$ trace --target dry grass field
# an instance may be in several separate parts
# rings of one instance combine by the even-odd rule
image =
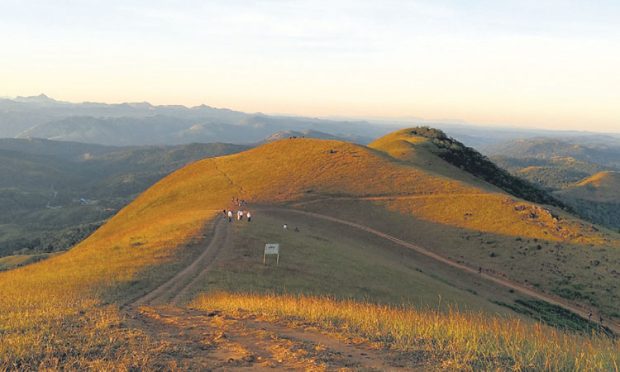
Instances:
[[[545,326],[529,324],[518,320],[493,317],[486,314],[452,312],[444,313],[431,310],[422,311],[406,307],[393,307],[355,301],[340,301],[324,297],[216,293],[199,297],[191,306],[207,311],[215,308],[227,311],[247,311],[286,320],[309,322],[323,329],[339,332],[345,337],[362,337],[380,344],[385,348],[421,355],[434,362],[432,369],[467,370],[540,370],[609,371],[618,370],[619,356],[618,346],[606,338],[590,337],[566,333]]]
[[[596,228],[562,212],[519,200],[461,174],[449,178],[450,170],[436,171],[394,158],[379,150],[337,141],[297,139],[274,142],[239,154],[199,161],[176,172],[154,185],[86,240],[66,253],[0,274],[0,369],[90,368],[99,369],[163,368],[157,360],[163,347],[160,340],[139,327],[128,326],[122,306],[162,284],[197,256],[214,215],[231,206],[231,198],[247,199],[252,205],[288,204],[321,211],[379,228],[465,262],[473,267],[481,266],[521,281],[527,278],[541,291],[554,292],[574,302],[600,308],[606,316],[614,315],[620,297],[617,277],[610,272],[620,267],[619,235]],[[480,355],[516,355],[520,347],[531,347],[510,366],[526,369],[530,362],[541,368],[605,369],[617,363],[617,344],[610,340],[526,328],[518,329],[525,341],[507,338],[508,326],[482,316],[463,315],[462,325],[449,334],[460,335],[455,368],[476,359],[460,355],[469,344],[474,355],[476,341],[486,339],[502,343],[495,349],[484,349]],[[401,265],[394,274],[386,263],[376,274],[386,288],[360,283],[360,288],[348,287],[356,300],[364,299],[364,287],[384,302],[397,303],[391,288],[405,281],[421,292],[427,282],[467,308],[501,313],[507,309],[484,301],[476,302],[475,294]],[[593,356],[574,354],[552,357],[546,343],[555,343],[559,349],[570,341],[584,350],[598,350]],[[372,258],[358,258],[357,282],[373,276]],[[435,295],[421,294],[408,297],[407,302],[433,303]],[[451,315],[435,315],[437,330],[450,326]],[[356,254],[352,247],[344,246],[334,259],[345,265],[344,254]],[[318,244],[319,258],[329,263],[329,246]],[[343,308],[371,310],[370,305],[349,303]],[[300,292],[316,295],[320,293],[297,282]],[[403,288],[393,291],[398,296],[408,295]],[[488,326],[483,333],[466,331]],[[446,339],[425,340],[440,345]],[[492,327],[497,327],[498,335],[492,338]],[[457,347],[449,342],[440,347]],[[363,252],[377,250],[372,245]],[[567,282],[558,288],[560,278]],[[427,314],[427,327],[433,316]]]

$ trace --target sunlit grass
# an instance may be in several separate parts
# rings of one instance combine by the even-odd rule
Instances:
[[[390,160],[375,150],[342,142],[298,139],[269,144],[240,154],[199,161],[170,175],[144,193],[90,237],[68,252],[28,266],[0,273],[0,368],[35,369],[67,365],[77,368],[85,368],[92,364],[104,367],[115,361],[128,368],[148,366],[152,359],[142,346],[144,336],[122,327],[118,306],[169,278],[192,253],[185,249],[192,240],[198,237],[217,211],[229,207],[231,198],[238,197],[257,203],[269,204],[330,196],[409,195],[452,195],[456,201],[461,194],[485,193],[489,191]],[[398,208],[407,217],[417,215],[441,224],[468,211],[470,204],[456,203],[453,208],[435,215],[421,207],[399,204]],[[514,206],[503,206],[498,202],[478,204],[482,215],[493,217],[497,213],[514,214]],[[506,219],[507,223],[514,221],[515,235],[522,223],[517,215]],[[579,229],[583,237],[594,239],[602,234]],[[362,224],[367,215],[362,213],[357,216]],[[615,252],[607,252],[611,260],[615,259]]]
[[[276,319],[300,320],[313,323],[323,328],[343,333],[347,336],[361,336],[389,348],[405,352],[426,351],[439,366],[460,369],[562,370],[589,371],[617,371],[620,358],[620,349],[618,343],[606,337],[597,335],[586,336],[565,332],[539,324],[534,325],[514,319],[496,318],[480,313],[442,312],[381,305],[320,297],[276,295],[235,294],[220,292],[201,296],[191,304],[194,308],[211,311],[215,309],[233,312],[244,311],[270,316]]]

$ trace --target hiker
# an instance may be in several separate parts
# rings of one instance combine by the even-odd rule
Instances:
[[[248,211],[246,215],[247,215],[247,221],[250,222],[251,222],[251,220],[252,216],[250,212]]]
[[[482,272],[482,267],[481,268],[480,266],[478,271],[480,275]]]
[[[224,216],[226,217],[227,215],[227,210],[225,209],[222,210]]]
[[[232,210],[229,210],[228,213],[228,221],[231,222],[232,222],[232,219],[233,215]]]
[[[287,230],[288,229],[288,225],[286,224],[284,224],[283,227],[284,230]]]
[[[237,213],[237,218],[240,222],[243,218],[243,211],[239,210]]]
[[[590,311],[588,315],[588,321],[591,321],[592,319],[592,314],[593,316],[592,311]]]
[[[601,314],[599,317],[599,319],[600,325],[603,326],[603,318]]]
[[[296,232],[300,232],[299,228],[297,227],[295,227],[294,231]]]

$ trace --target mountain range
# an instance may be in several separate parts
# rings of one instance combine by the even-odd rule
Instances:
[[[620,187],[617,187],[617,173],[620,169],[620,140],[612,136],[596,136],[541,138],[520,139],[486,147],[486,151],[495,163],[511,172],[515,176],[525,179],[549,191],[583,217],[600,224],[616,229],[620,229]]]
[[[57,101],[44,95],[32,97],[19,97],[15,99],[0,99],[0,137],[35,138],[117,146],[154,145],[173,145],[203,142],[258,143],[277,131],[294,130],[299,131],[310,130],[328,133],[337,137],[363,143],[368,142],[374,137],[389,131],[390,127],[371,124],[363,121],[334,121],[312,118],[250,114],[203,105],[190,108],[178,105],[155,106],[148,103],[105,104],[101,103],[73,103]]]

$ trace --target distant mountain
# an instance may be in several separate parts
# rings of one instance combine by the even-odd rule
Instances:
[[[203,105],[190,108],[176,105],[155,106],[145,102],[139,103],[108,104],[96,103],[72,103],[57,101],[44,95],[32,97],[19,97],[15,99],[0,99],[0,137],[37,138],[118,146],[149,145],[173,145],[200,142],[257,143],[276,132],[289,130],[301,132],[306,131],[322,132],[337,137],[359,142],[363,142],[394,129],[387,126],[370,124],[364,121],[337,121],[287,116],[272,116],[261,114],[248,114],[225,109],[220,109]]]
[[[560,197],[575,208],[583,216],[593,221],[620,231],[620,172],[608,172],[600,172],[555,193]]]
[[[486,147],[485,152],[491,156],[500,156],[508,158],[525,159],[531,158],[549,160],[557,158],[571,158],[583,162],[596,164],[605,167],[620,169],[620,139],[610,136],[582,136],[584,137],[566,138],[533,138],[516,140]]]
[[[620,172],[600,172],[579,182],[563,191],[563,195],[586,200],[605,202],[620,202]]]
[[[608,169],[608,168],[598,164],[577,160],[571,157],[554,157],[550,159],[534,158],[513,158],[502,156],[493,156],[492,159],[497,165],[507,170],[513,174],[549,190],[557,190],[562,189],[596,173]]]
[[[272,142],[283,139],[292,138],[310,138],[323,139],[344,140],[343,138],[326,133],[310,130],[297,131],[291,130],[286,130],[277,132],[265,138],[264,142]]]
[[[582,217],[614,229],[620,228],[620,183],[617,171],[620,171],[620,140],[607,135],[589,136],[569,138],[534,138],[517,140],[486,148],[492,154],[491,159],[496,163],[516,176],[526,179],[550,191]]]
[[[141,192],[171,172],[195,160],[238,152],[249,148],[245,146],[219,143],[170,146],[128,147],[114,147],[68,142],[61,142],[38,139],[0,139],[0,230],[0,256],[18,252],[47,252],[65,249],[89,234],[104,220],[110,217]]]

